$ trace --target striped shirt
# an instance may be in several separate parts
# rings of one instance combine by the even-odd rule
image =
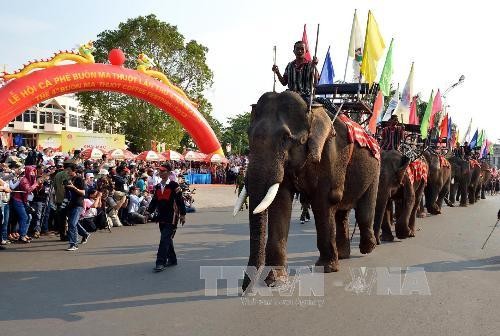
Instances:
[[[289,90],[297,92],[304,95],[310,95],[312,82],[313,81],[312,72],[315,68],[312,62],[305,62],[298,65],[295,59],[287,65],[283,78],[287,81]]]
[[[384,150],[398,150],[399,146],[404,138],[404,127],[400,126],[387,126],[382,129],[380,147]]]

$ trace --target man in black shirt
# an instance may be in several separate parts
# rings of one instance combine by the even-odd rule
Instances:
[[[168,183],[172,169],[170,164],[164,164],[159,168],[160,172],[161,182],[155,186],[153,197],[148,209],[148,213],[153,213],[156,209],[158,212],[158,220],[161,233],[160,243],[158,248],[155,272],[163,271],[165,267],[177,265],[177,260],[173,243],[173,238],[176,228],[174,221],[175,212],[174,203],[176,204],[180,216],[178,221],[184,226],[186,210],[184,202],[182,198],[182,191],[177,182],[171,181]]]
[[[86,232],[79,222],[81,214],[83,210],[83,206],[85,191],[85,182],[83,178],[74,171],[72,171],[68,174],[72,180],[66,182],[65,188],[69,195],[70,200],[68,206],[68,230],[69,246],[67,251],[76,251],[78,248],[78,235],[82,235],[82,244],[86,243],[90,234]]]

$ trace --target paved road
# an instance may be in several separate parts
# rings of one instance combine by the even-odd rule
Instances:
[[[177,233],[176,242],[180,265],[158,274],[151,273],[159,234],[154,224],[114,229],[112,233],[101,232],[94,234],[88,244],[75,253],[64,252],[65,245],[53,239],[38,240],[30,246],[12,245],[0,254],[0,335],[52,335],[263,335],[480,335],[500,335],[500,230],[496,231],[485,250],[479,249],[494,224],[500,198],[492,197],[468,208],[445,208],[443,215],[419,220],[416,238],[384,244],[368,256],[361,256],[356,246],[352,258],[341,262],[341,271],[324,277],[324,297],[310,297],[308,301],[296,301],[303,298],[296,295],[287,301],[275,296],[259,301],[242,301],[242,297],[204,296],[204,281],[200,279],[200,266],[232,266],[245,265],[248,254],[247,213],[243,212],[233,219],[230,207],[205,207],[212,201],[227,206],[233,199],[232,189],[222,187],[214,188],[205,187],[199,190],[200,211],[188,216],[189,223]],[[374,289],[370,294],[349,290],[352,283],[351,271],[407,266],[423,268],[430,295],[378,295]],[[296,203],[289,241],[289,264],[294,265],[312,265],[316,259],[314,223],[298,224],[298,207]],[[421,276],[417,288],[423,290]]]

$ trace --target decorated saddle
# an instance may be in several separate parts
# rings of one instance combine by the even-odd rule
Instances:
[[[428,166],[426,162],[422,159],[418,159],[410,163],[406,169],[406,173],[408,176],[411,184],[412,184],[416,181],[425,180],[423,181],[427,182],[428,172]]]
[[[475,167],[481,167],[479,162],[477,160],[473,159],[471,159],[470,161],[469,159],[469,164],[471,169],[473,169]]]
[[[451,166],[449,162],[444,156],[440,155],[438,155],[440,164],[440,168],[451,168]]]
[[[374,157],[378,160],[380,160],[380,147],[376,140],[370,135],[357,123],[352,120],[344,114],[339,114],[338,119],[340,120],[346,125],[348,133],[348,139],[350,143],[356,142],[360,147],[364,147],[368,148]]]

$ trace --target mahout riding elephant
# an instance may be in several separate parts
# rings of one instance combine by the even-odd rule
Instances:
[[[286,91],[281,93],[265,93],[252,108],[250,125],[248,131],[250,152],[247,173],[247,189],[250,202],[249,216],[250,226],[250,253],[248,265],[258,267],[265,265],[273,267],[266,280],[267,285],[286,276],[283,268],[287,262],[287,242],[292,206],[292,198],[295,191],[299,191],[310,201],[316,226],[319,255],[316,265],[324,267],[324,272],[338,271],[338,259],[350,257],[348,215],[350,210],[355,208],[355,215],[360,231],[360,251],[364,254],[369,253],[377,246],[373,230],[373,224],[380,166],[380,162],[370,149],[349,141],[349,129],[340,116],[333,123],[321,105],[314,105],[308,113],[308,105],[297,93]],[[250,284],[247,276],[243,284],[243,290]],[[266,245],[266,225],[268,229],[268,236]]]
[[[480,194],[481,199],[486,199],[486,190],[489,186],[491,183],[492,174],[491,169],[491,165],[487,162],[483,160],[480,164],[481,164],[481,183],[480,181],[481,187],[480,186],[481,192],[481,196]]]
[[[450,203],[453,204],[460,199],[460,207],[466,207],[468,198],[468,190],[471,177],[471,173],[470,166],[468,161],[456,156],[453,156],[448,159],[451,165],[451,184],[449,198]]]
[[[439,155],[433,151],[426,150],[423,154],[428,164],[429,170],[428,178],[424,193],[425,195],[425,203],[427,211],[431,214],[435,215],[440,214],[444,198],[448,195],[450,187],[451,175],[451,164],[441,155]]]
[[[396,236],[401,239],[415,236],[415,222],[417,210],[419,206],[427,180],[428,165],[426,161],[423,157],[411,162],[409,158],[398,151],[394,150],[382,151],[381,156],[381,166],[374,226],[374,230],[378,245],[381,241],[393,241],[394,237],[392,233],[389,213],[392,211],[392,201],[395,202],[396,215],[395,230]],[[380,229],[382,229],[382,233],[380,237]]]
[[[479,197],[481,177],[481,166],[477,160],[469,160],[470,167],[471,173],[470,181],[468,185],[468,198],[469,204],[473,204],[477,202],[480,198]]]

